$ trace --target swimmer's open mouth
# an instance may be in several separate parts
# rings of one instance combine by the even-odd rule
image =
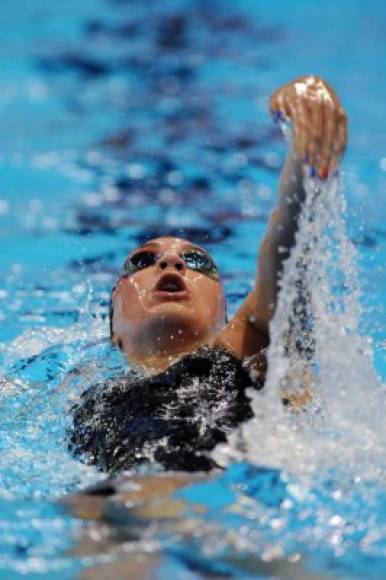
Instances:
[[[165,274],[159,279],[154,289],[156,293],[166,294],[175,296],[184,294],[184,296],[187,292],[186,284],[181,276],[173,274]]]

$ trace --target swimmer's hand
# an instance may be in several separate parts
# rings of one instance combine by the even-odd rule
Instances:
[[[345,150],[347,139],[347,119],[346,114],[336,94],[326,81],[314,75],[309,75],[297,79],[281,87],[270,98],[270,111],[276,121],[290,121],[292,125],[294,151],[301,163],[311,168],[311,175],[325,180],[337,169]]]

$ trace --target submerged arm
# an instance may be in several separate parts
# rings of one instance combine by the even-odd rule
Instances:
[[[305,195],[303,183],[305,170],[309,171],[315,176],[323,180],[336,170],[346,145],[346,115],[336,95],[329,85],[318,77],[310,76],[300,78],[279,89],[271,98],[270,109],[275,118],[291,120],[293,139],[280,178],[278,203],[271,215],[260,251],[255,286],[236,314],[217,339],[217,344],[223,345],[240,358],[259,353],[269,344],[269,323],[275,311],[280,279],[284,262],[288,257],[294,244],[298,221]]]

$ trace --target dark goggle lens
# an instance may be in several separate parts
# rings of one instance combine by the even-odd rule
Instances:
[[[197,271],[210,277],[218,280],[218,272],[216,267],[210,257],[202,252],[196,251],[189,251],[184,253],[180,256],[183,258],[186,264],[187,268]]]
[[[129,274],[132,274],[140,270],[144,269],[153,265],[157,262],[157,256],[154,252],[148,251],[144,251],[136,254],[132,256],[127,259],[124,265],[124,271]]]
[[[193,250],[185,252],[180,255],[189,269],[199,272],[216,280],[219,279],[217,268],[209,256],[202,252]],[[155,265],[159,257],[155,252],[149,251],[143,251],[135,254],[127,259],[124,265],[124,272],[129,275],[151,266]]]

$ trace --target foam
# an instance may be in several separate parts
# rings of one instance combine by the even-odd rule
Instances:
[[[300,479],[325,474],[337,467],[350,476],[383,479],[382,472],[386,466],[386,443],[385,398],[382,386],[373,366],[371,340],[359,333],[358,328],[362,310],[360,299],[356,251],[346,232],[344,219],[346,207],[336,176],[325,183],[307,177],[305,181],[306,198],[300,219],[295,246],[284,266],[277,308],[270,326],[271,342],[268,353],[268,374],[265,390],[251,395],[255,417],[233,434],[228,445],[215,449],[215,459],[224,464],[236,459],[283,469],[292,476]],[[308,383],[314,393],[312,403],[297,413],[290,412],[282,405],[281,395],[288,390],[296,394],[304,389],[304,376],[312,373],[312,380]],[[299,298],[306,295],[306,304]]]

